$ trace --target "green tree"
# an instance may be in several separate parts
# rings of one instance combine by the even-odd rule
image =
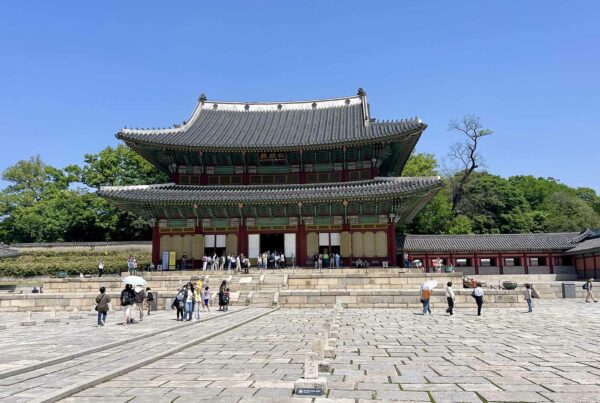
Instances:
[[[402,171],[402,176],[410,177],[425,176],[438,176],[438,162],[433,154],[421,153],[417,153],[413,152],[410,156],[405,165]]]
[[[567,192],[554,192],[547,200],[544,206],[545,211],[547,211],[547,215],[544,221],[544,230],[553,232],[572,231],[579,231],[588,228],[596,228],[600,226],[600,217],[589,204],[574,194]]]

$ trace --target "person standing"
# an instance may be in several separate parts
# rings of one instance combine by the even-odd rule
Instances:
[[[525,300],[527,301],[528,307],[528,312],[532,312],[532,306],[533,308],[532,299],[532,294],[531,285],[527,283],[525,285]]]
[[[98,277],[102,277],[102,276],[104,272],[104,263],[102,258],[98,266]]]
[[[481,283],[479,282],[478,281],[476,287],[472,293],[472,296],[475,298],[477,306],[477,315],[481,317],[481,310],[483,303],[484,291],[481,287]]]
[[[176,320],[179,321],[179,320],[183,321],[184,317],[184,304],[187,297],[187,291],[186,287],[183,287],[179,289],[177,294],[173,302],[171,307],[172,309],[176,309],[176,313],[177,317]]]
[[[284,253],[283,251],[280,255],[280,267],[281,269],[285,269],[286,267],[286,258]]]
[[[218,295],[219,299],[219,311],[225,311],[224,306],[225,308],[225,303],[224,298],[227,287],[227,283],[226,280],[223,280],[220,286]]]
[[[598,302],[594,297],[592,290],[593,288],[593,283],[594,279],[593,278],[589,278],[583,287],[586,291],[585,302],[588,303],[590,302],[589,299],[592,299],[595,303]]]
[[[192,320],[194,301],[194,288],[192,284],[188,283],[186,287],[187,290],[186,295],[184,310],[184,320],[186,321],[190,321]]]
[[[105,287],[100,287],[99,291],[100,293],[95,297],[97,316],[97,320],[98,326],[104,326],[106,321],[107,313],[109,310],[109,305],[108,305],[111,301],[110,296],[106,295],[106,291]]]
[[[290,261],[292,268],[292,270],[295,270],[295,254],[293,253],[291,253],[290,257]]]
[[[430,303],[431,291],[430,289],[422,288],[421,287],[420,298],[421,302],[423,305],[423,315],[425,315],[428,313],[431,315]]]
[[[403,255],[403,259],[404,267],[407,268],[409,267],[408,253],[405,252]]]
[[[230,289],[226,287],[225,291],[223,299],[224,299],[224,311],[228,311],[228,309],[230,301]]]
[[[445,311],[450,314],[448,315],[453,315],[453,311],[455,299],[455,295],[452,288],[452,282],[448,282],[447,284],[446,291],[446,295],[448,306],[447,310]]]

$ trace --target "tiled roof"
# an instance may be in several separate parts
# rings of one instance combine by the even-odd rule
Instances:
[[[265,185],[247,186],[195,186],[168,184],[135,186],[101,187],[97,194],[103,197],[114,200],[144,202],[223,202],[276,202],[312,200],[321,201],[336,199],[366,199],[381,196],[389,197],[422,190],[431,190],[440,188],[442,184],[440,177],[381,177],[370,180],[350,182],[315,184]]]
[[[590,251],[600,250],[600,237],[595,237],[597,238],[592,238],[584,241],[578,244],[573,248],[568,250],[567,253],[571,254],[574,253],[582,253]]]
[[[7,248],[9,247],[3,244],[0,244],[0,259],[17,257],[21,255],[21,253],[15,250]]]
[[[185,149],[192,149],[196,148],[205,150],[238,148],[251,149],[288,148],[327,145],[336,145],[379,141],[395,139],[416,141],[426,126],[419,118],[382,122],[371,120],[365,94],[361,95],[344,98],[310,101],[273,103],[252,103],[214,102],[201,98],[189,122],[172,128],[156,129],[122,129],[116,136],[128,143],[155,145],[165,145]]]
[[[397,244],[399,250],[410,252],[491,252],[514,251],[565,251],[573,247],[586,233],[574,232],[567,232],[563,233],[506,234],[449,235],[407,235],[398,237]]]

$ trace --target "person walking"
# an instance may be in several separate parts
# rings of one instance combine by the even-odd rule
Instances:
[[[431,291],[430,289],[422,288],[421,289],[420,296],[420,300],[423,306],[423,315],[425,315],[428,313],[431,315],[430,303]]]
[[[592,299],[595,303],[598,302],[595,298],[592,291],[593,287],[593,283],[594,279],[593,278],[589,278],[585,284],[583,285],[583,289],[586,290],[585,302],[588,303],[590,302],[589,299]]]
[[[448,307],[446,311],[449,315],[453,315],[453,311],[455,299],[455,295],[453,290],[452,287],[452,282],[448,282],[447,284],[446,291],[446,300],[447,298]]]
[[[228,309],[230,301],[230,289],[226,287],[225,291],[223,299],[224,299],[224,311],[228,311]]]
[[[202,305],[202,282],[199,280],[195,288],[194,289],[194,309],[196,320],[196,322],[200,322],[200,305]]]
[[[224,306],[225,308],[225,303],[224,298],[227,287],[227,281],[223,280],[220,286],[218,294],[219,300],[219,311],[225,311]]]
[[[210,312],[209,306],[211,295],[211,293],[208,286],[207,285],[202,293],[203,309],[204,312],[205,307],[208,312]]]
[[[98,277],[102,277],[102,276],[104,272],[104,264],[103,259],[99,262],[98,269]]]
[[[186,299],[187,295],[187,290],[184,286],[178,290],[178,292],[173,302],[171,308],[176,309],[176,313],[177,317],[176,320],[179,321],[179,320],[183,321],[184,317],[184,303]]]
[[[107,314],[109,310],[109,305],[108,305],[111,301],[110,296],[106,295],[106,291],[105,287],[100,287],[99,291],[100,293],[95,297],[97,316],[97,320],[98,326],[104,326],[106,321]]]
[[[152,306],[154,302],[154,296],[152,292],[150,287],[147,287],[146,290],[146,299],[147,311],[147,315],[149,316],[151,312]]]
[[[481,283],[477,282],[476,288],[474,290],[471,295],[475,298],[477,306],[477,315],[481,317],[481,309],[484,302],[483,298],[484,296],[484,291],[481,287]]]
[[[531,285],[527,283],[525,285],[525,300],[527,301],[528,307],[528,312],[532,312],[533,303],[532,298],[532,292]]]
[[[121,291],[120,300],[121,306],[124,313],[123,325],[127,325],[130,321],[130,316],[131,308],[134,303],[135,295],[131,284],[126,284],[125,288]]]
[[[335,253],[335,268],[338,269],[340,268],[340,261],[341,257],[339,253]]]
[[[135,288],[134,293],[134,301],[136,306],[139,310],[140,318],[140,322],[143,321],[143,317],[144,307],[143,305],[146,298],[145,292],[143,288],[139,285]]]

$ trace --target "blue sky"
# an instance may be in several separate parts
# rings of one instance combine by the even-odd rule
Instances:
[[[429,126],[416,148],[445,160],[450,145],[462,138],[446,130],[449,121],[465,114],[480,115],[485,126],[496,132],[482,142],[482,151],[489,171],[504,176],[523,174],[556,178],[570,186],[588,186],[600,191],[600,35],[599,1],[261,1],[144,1],[11,1],[0,2],[0,132],[2,148],[0,170],[38,153],[48,163],[59,167],[82,162],[84,153],[96,153],[108,145],[117,145],[114,135],[122,126],[144,127],[165,126],[188,119],[201,92],[214,100],[260,101],[296,100],[354,95],[359,86],[367,90],[373,117],[384,119],[420,116]]]

